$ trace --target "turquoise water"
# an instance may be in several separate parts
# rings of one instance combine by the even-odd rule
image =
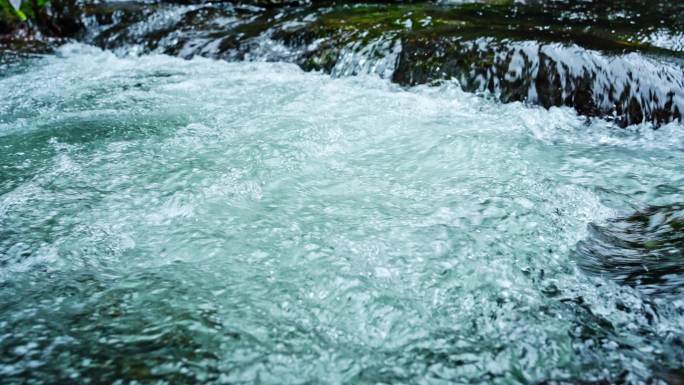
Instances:
[[[587,226],[644,206],[684,202],[684,137],[680,126],[618,130],[601,121],[588,121],[567,109],[544,109],[497,102],[461,92],[455,84],[404,90],[376,77],[333,78],[285,64],[228,63],[197,58],[189,61],[164,56],[120,57],[85,46],[67,45],[53,55],[13,64],[0,75],[0,374],[5,384],[77,383],[356,384],[537,383],[543,381],[598,381],[638,383],[678,367],[684,359],[684,299],[652,296],[577,269],[575,244],[587,236]]]

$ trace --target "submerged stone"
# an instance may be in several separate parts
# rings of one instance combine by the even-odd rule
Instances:
[[[578,243],[579,264],[587,272],[608,277],[622,283],[634,286],[649,294],[682,293],[684,285],[684,205],[673,205],[651,207],[626,217],[611,220],[605,225],[590,224],[589,229],[590,233],[589,238]]]

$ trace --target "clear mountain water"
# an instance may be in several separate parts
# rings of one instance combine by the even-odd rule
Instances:
[[[576,244],[587,236],[587,228],[643,206],[684,202],[684,136],[680,125],[618,129],[600,120],[588,121],[568,109],[542,109],[498,102],[461,92],[456,84],[404,89],[376,77],[331,78],[286,64],[228,63],[198,58],[188,61],[164,56],[120,57],[85,46],[68,45],[54,55],[7,64],[0,74],[0,375],[3,383],[230,384],[522,383],[599,381],[636,383],[671,378],[684,360],[684,300],[680,297],[650,295],[578,269]]]

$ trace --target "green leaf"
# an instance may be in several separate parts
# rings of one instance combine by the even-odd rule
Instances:
[[[15,10],[20,12],[20,8],[22,3],[22,0],[8,0],[10,4]]]

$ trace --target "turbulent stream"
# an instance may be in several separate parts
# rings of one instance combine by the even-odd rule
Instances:
[[[337,78],[282,63],[225,62],[196,57],[190,61],[163,55],[119,56],[85,45],[69,44],[51,54],[10,62],[0,72],[0,376],[2,384],[195,384],[268,384],[627,383],[677,381],[684,357],[684,300],[682,296],[627,284],[585,270],[577,245],[590,236],[591,228],[642,209],[684,203],[684,132],[678,122],[654,130],[644,125],[620,129],[603,120],[583,117],[570,108],[543,108],[499,101],[463,92],[455,83],[404,88],[376,76]]]

